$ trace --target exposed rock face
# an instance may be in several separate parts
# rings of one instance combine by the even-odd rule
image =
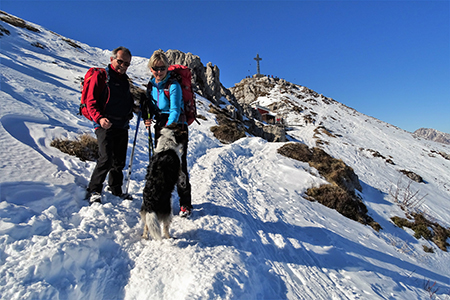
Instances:
[[[244,123],[249,127],[248,131],[252,133],[253,135],[258,136],[270,142],[285,142],[287,141],[284,128],[282,126],[270,125],[265,125],[262,123],[256,122],[252,120],[250,121],[244,121]]]
[[[274,87],[278,85],[281,90],[291,90],[295,85],[283,79],[274,78],[270,78],[266,76],[255,76],[252,78],[246,78],[244,79],[233,87],[230,88],[230,90],[233,95],[238,103],[242,108],[244,112],[249,118],[253,118],[261,121],[261,117],[257,110],[251,107],[252,103],[254,103],[259,97],[268,95]]]
[[[441,132],[437,130],[429,128],[420,128],[413,133],[415,136],[434,141],[446,144],[450,144],[450,134]]]
[[[168,50],[166,54],[171,64],[179,64],[187,66],[191,69],[194,83],[194,91],[216,104],[219,104],[220,98],[231,93],[220,83],[220,71],[217,66],[213,66],[210,61],[205,67],[202,63],[199,57],[190,53],[184,53],[178,50]]]
[[[231,93],[235,96],[238,101],[242,106],[249,105],[257,99],[258,97],[268,95],[273,88],[277,85],[279,86],[280,90],[288,90],[292,89],[295,85],[283,79],[274,78],[270,78],[266,76],[258,76],[260,77],[246,78],[241,81],[241,82],[230,88]]]

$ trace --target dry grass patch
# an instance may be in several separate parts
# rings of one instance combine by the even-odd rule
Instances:
[[[306,145],[298,143],[288,143],[278,149],[278,153],[290,158],[309,163],[311,167],[317,169],[322,176],[324,176],[327,181],[332,182],[336,184],[343,189],[347,191],[352,192],[356,189],[362,192],[362,188],[357,177],[352,168],[346,165],[342,160],[334,158],[320,148],[315,147],[311,149]]]
[[[21,19],[8,14],[6,12],[2,11],[0,11],[0,20],[5,22],[13,26],[21,28],[24,28],[33,32],[40,32],[40,30],[28,24],[23,20]]]
[[[210,127],[211,131],[218,140],[223,143],[226,144],[232,143],[246,136],[244,127],[241,123],[237,121],[232,119],[226,112],[215,107],[211,105],[210,112],[216,114],[216,119],[219,125]]]
[[[392,217],[391,220],[395,225],[401,228],[407,227],[414,231],[414,238],[419,239],[422,237],[427,240],[431,240],[433,242],[443,251],[447,251],[448,244],[447,239],[450,238],[450,229],[445,228],[436,222],[430,221],[431,217],[427,217],[421,208],[427,194],[421,196],[419,190],[413,190],[411,186],[413,180],[409,180],[408,184],[403,184],[400,179],[397,183],[396,188],[391,188],[389,194],[393,200],[405,213],[407,218],[403,218],[396,216]],[[428,249],[424,247],[424,252],[433,252]]]
[[[313,137],[316,138],[318,138],[318,135],[321,135],[322,133],[330,137],[336,138],[336,137],[332,132],[332,131],[328,129],[323,126],[319,126],[314,130],[314,134],[315,133]]]
[[[77,44],[73,41],[69,39],[65,38],[62,38],[63,42],[64,41],[72,47],[78,49],[82,49],[82,47]]]
[[[388,163],[392,165],[395,165],[394,160],[393,162],[392,157],[387,158],[380,153],[380,152],[370,149],[368,149],[360,148],[361,151],[363,151],[365,150],[372,153],[373,157],[378,158],[380,158],[386,161],[386,163]]]
[[[10,35],[10,31],[5,28],[1,25],[0,26],[0,36],[1,36],[5,35],[3,34]]]
[[[444,159],[449,160],[450,160],[450,154],[448,154],[442,151],[439,151],[431,150],[431,153],[435,153],[441,155]]]
[[[83,134],[75,140],[62,139],[58,138],[52,141],[50,145],[56,148],[65,153],[75,156],[79,158],[83,161],[96,161],[98,158],[98,147],[97,140],[89,134]]]
[[[424,183],[424,182],[423,178],[419,175],[411,171],[405,170],[400,170],[400,172],[407,176],[410,179],[416,182],[420,183]]]
[[[30,44],[33,46],[41,49],[45,49],[45,46],[38,42],[34,42]]]
[[[427,219],[423,213],[411,213],[410,220],[396,216],[391,218],[392,222],[397,226],[401,228],[407,227],[414,231],[414,238],[419,239],[422,237],[427,240],[429,240],[436,244],[437,247],[443,251],[447,252],[447,247],[450,246],[447,241],[450,236],[450,229],[445,228],[436,222],[433,222]]]
[[[341,160],[335,159],[321,149],[316,147],[312,148],[300,143],[288,143],[278,149],[278,153],[284,156],[308,163],[312,167],[316,169],[331,184],[323,185],[317,188],[309,188],[306,193],[308,200],[315,200],[324,205],[337,211],[343,215],[349,218],[365,225],[369,225],[378,232],[382,227],[369,216],[367,208],[361,200],[355,193],[355,189],[362,190],[357,176],[352,169]]]
[[[335,210],[344,216],[365,225],[369,225],[378,232],[382,227],[370,217],[366,206],[356,195],[343,189],[336,185],[329,184],[327,185],[323,185],[317,188],[311,188],[307,190],[306,194],[323,205]]]

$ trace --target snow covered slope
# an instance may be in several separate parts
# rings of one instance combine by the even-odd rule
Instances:
[[[83,162],[50,146],[50,142],[57,137],[73,138],[92,129],[90,122],[77,115],[79,99],[79,81],[90,66],[103,66],[108,63],[110,50],[100,50],[76,41],[77,48],[67,39],[34,24],[36,32],[0,21],[0,25],[10,33],[0,37],[1,80],[0,107],[0,298],[5,299],[430,299],[450,299],[450,254],[440,250],[430,242],[413,238],[411,232],[396,227],[388,220],[395,215],[405,215],[387,193],[403,176],[398,169],[407,169],[422,176],[426,183],[412,183],[412,188],[426,196],[422,208],[444,226],[449,227],[450,204],[449,175],[450,162],[437,153],[450,151],[446,146],[412,137],[410,133],[359,113],[339,103],[320,100],[320,96],[314,96],[315,101],[301,101],[295,92],[281,94],[279,88],[260,100],[263,106],[286,97],[304,107],[304,112],[314,111],[315,123],[305,123],[301,113],[286,113],[285,117],[300,126],[292,126],[291,138],[313,146],[317,140],[315,131],[320,124],[335,136],[320,134],[323,148],[335,157],[343,160],[355,170],[363,187],[362,197],[371,215],[384,228],[379,232],[346,218],[335,211],[303,198],[308,188],[326,183],[309,165],[276,154],[282,143],[269,143],[259,138],[247,137],[225,146],[214,138],[209,128],[216,124],[214,115],[208,112],[209,101],[199,97],[198,111],[208,119],[191,126],[188,160],[193,192],[194,216],[188,220],[175,217],[171,229],[174,239],[159,242],[140,239],[142,228],[138,215],[148,158],[147,131],[140,125],[130,188],[136,200],[124,201],[105,192],[104,204],[89,205],[83,199],[85,186],[94,167],[93,162]],[[150,74],[146,70],[147,58],[134,57],[128,73],[137,85],[146,82]],[[424,253],[422,245],[435,248],[435,253]],[[177,199],[174,195],[174,214],[178,211]],[[374,157],[372,151],[377,151],[386,158]],[[137,128],[133,119],[131,133]],[[385,162],[390,157],[395,165]]]
[[[336,101],[318,94],[305,87],[296,85],[286,90],[286,85],[282,82],[271,89],[269,94],[263,97],[259,97],[254,104],[270,107],[278,103],[278,107],[275,111],[284,118],[287,125],[288,133],[292,139],[302,142],[311,147],[318,145],[334,157],[342,160],[354,169],[364,187],[364,195],[372,196],[366,193],[373,188],[385,194],[398,185],[405,186],[409,180],[401,171],[403,170],[415,173],[422,177],[425,183],[412,183],[410,189],[416,191],[420,191],[419,195],[426,196],[422,208],[448,227],[448,217],[450,213],[450,162],[446,154],[450,154],[450,146],[419,138],[408,132],[389,124],[363,114]],[[392,208],[385,212],[380,212],[383,219],[390,219],[392,212]],[[374,202],[366,198],[366,206]],[[388,197],[382,196],[382,199],[389,201]],[[379,209],[377,204],[373,209]]]

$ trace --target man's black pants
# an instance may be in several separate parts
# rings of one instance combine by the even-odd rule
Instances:
[[[95,168],[91,176],[91,179],[88,187],[88,191],[101,193],[103,186],[103,184],[109,172],[108,183],[113,195],[122,195],[123,172],[126,162],[126,157],[128,142],[128,129],[118,129],[116,128],[104,129],[100,127],[95,131],[99,148],[99,157]]]

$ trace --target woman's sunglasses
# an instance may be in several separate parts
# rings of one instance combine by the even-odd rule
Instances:
[[[165,66],[161,66],[159,67],[152,67],[152,70],[156,72],[161,71],[165,71],[166,69],[166,67]]]

